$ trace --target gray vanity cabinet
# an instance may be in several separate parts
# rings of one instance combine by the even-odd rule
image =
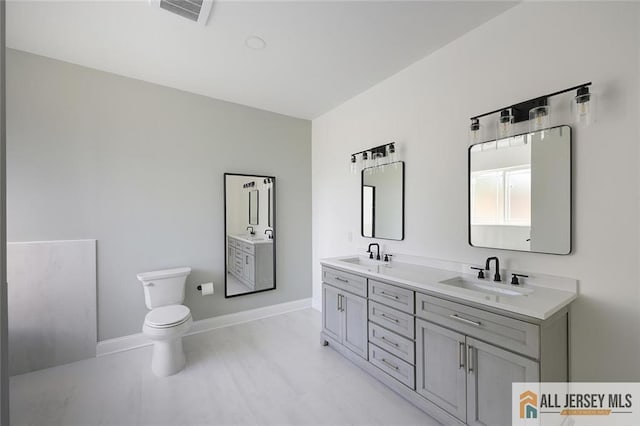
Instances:
[[[512,418],[510,400],[512,389],[512,382],[535,382],[539,380],[539,363],[467,336],[466,340],[467,348],[467,412],[466,421],[468,425],[479,426],[509,426]]]
[[[335,340],[360,356],[367,359],[368,353],[367,343],[368,339],[367,322],[367,301],[364,297],[357,296],[338,288],[332,286],[325,283],[323,286],[323,332]]]
[[[323,266],[323,329],[320,342],[334,344],[338,351],[410,401],[445,424],[496,426],[511,425],[511,388],[513,382],[568,382],[568,307],[564,308],[543,321],[475,304],[471,305],[410,288]]]
[[[441,327],[423,320],[416,319],[416,391],[420,394],[459,419],[465,421],[467,408],[465,335]]]

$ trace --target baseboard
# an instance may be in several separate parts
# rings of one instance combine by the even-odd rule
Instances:
[[[194,322],[187,336],[201,333],[217,329],[286,313],[311,307],[312,299],[308,298],[254,309],[200,320]],[[98,342],[96,348],[96,356],[98,357],[151,345],[153,343],[142,333],[139,333]]]

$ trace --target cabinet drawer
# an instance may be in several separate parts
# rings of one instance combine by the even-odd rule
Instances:
[[[369,362],[376,366],[402,383],[412,389],[415,389],[415,367],[402,360],[390,353],[384,350],[379,348],[372,344],[373,345],[369,345]]]
[[[416,316],[430,321],[479,339],[537,359],[539,355],[539,326],[505,316],[485,311],[434,297],[421,294],[416,294]]]
[[[414,320],[413,316],[373,301],[369,301],[369,320],[388,329],[407,337],[414,340]]]
[[[237,243],[236,240],[230,237],[228,237],[228,245],[231,247],[237,247]]]
[[[407,339],[380,326],[372,322],[369,322],[368,327],[368,337],[370,342],[389,352],[407,362],[411,364],[415,365],[415,343],[411,340]]]
[[[368,286],[369,298],[376,301],[387,305],[411,314],[413,314],[415,306],[414,299],[414,292],[410,290],[405,289],[370,279]]]
[[[255,246],[252,244],[250,244],[242,242],[241,244],[242,246],[242,250],[247,253],[252,255],[255,254]]]
[[[356,275],[324,267],[322,270],[323,276],[323,282],[327,283],[360,296],[365,297],[367,296],[367,279]]]

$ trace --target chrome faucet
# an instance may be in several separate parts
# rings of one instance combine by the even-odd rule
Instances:
[[[271,229],[266,229],[264,232],[265,235],[269,235],[268,236],[269,239],[273,239],[273,230]],[[266,233],[269,232],[269,234]]]
[[[253,227],[251,226],[247,226],[246,229],[247,230],[251,229],[250,230],[250,235],[255,235],[255,232]]]
[[[371,250],[372,246],[376,246],[377,249],[376,260],[380,260],[381,259],[380,254],[380,247],[378,243],[372,243],[370,244],[369,244],[367,252],[367,253],[371,254],[369,256],[370,259],[373,259],[373,253]]]
[[[499,260],[496,256],[487,258],[485,266],[485,270],[490,271],[490,262],[495,259],[495,268],[494,281],[498,282],[501,281],[501,277],[499,271],[500,270],[499,265]]]

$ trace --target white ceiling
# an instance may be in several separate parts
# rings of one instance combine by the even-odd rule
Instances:
[[[216,2],[206,27],[149,5],[147,1],[7,1],[7,43],[9,47],[121,75],[292,116],[310,119],[318,116],[397,72],[513,6],[513,2],[455,1],[442,2],[422,1],[400,2],[358,1],[324,2],[293,1],[287,2],[247,1]],[[266,49],[257,51],[245,47],[245,38],[258,35],[268,43]]]

